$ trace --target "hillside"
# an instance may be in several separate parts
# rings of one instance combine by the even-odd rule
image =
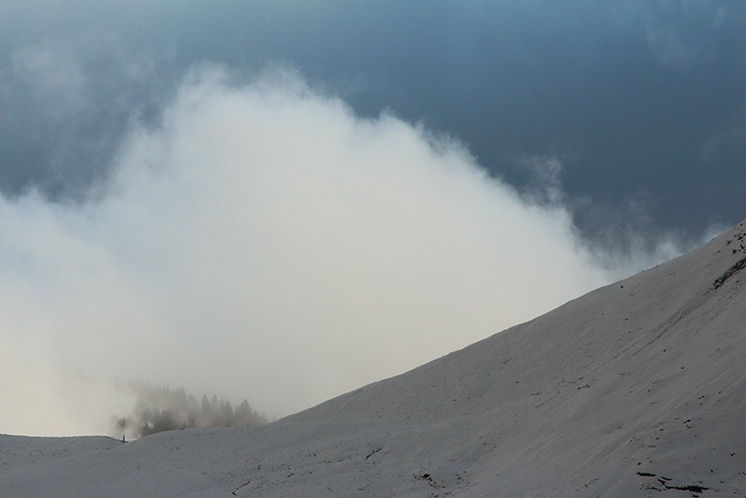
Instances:
[[[379,497],[467,496],[576,497],[615,496],[746,496],[746,270],[746,225],[745,221],[695,251],[630,278],[592,292],[534,320],[512,328],[404,374],[365,387],[264,427],[196,429],[161,433],[124,444],[107,438],[28,438],[0,435],[0,494],[5,498],[26,496],[271,497],[342,496]]]

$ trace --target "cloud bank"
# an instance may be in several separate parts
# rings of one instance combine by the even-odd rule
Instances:
[[[358,0],[352,2],[199,0],[185,4],[161,0],[107,0],[67,2],[39,0],[3,5],[0,32],[0,193],[15,196],[34,186],[48,198],[81,200],[91,185],[110,174],[110,166],[132,114],[154,120],[164,100],[192,66],[207,60],[249,73],[277,61],[299,69],[308,80],[343,97],[359,116],[374,117],[387,107],[409,122],[424,120],[429,128],[443,130],[465,142],[484,168],[519,190],[525,187],[523,175],[513,167],[512,157],[527,154],[563,156],[563,183],[569,197],[587,200],[582,212],[574,212],[574,222],[586,239],[597,241],[610,231],[611,220],[598,211],[616,212],[629,199],[645,198],[647,224],[634,227],[656,237],[674,229],[694,241],[713,223],[734,224],[742,219],[746,194],[746,143],[742,138],[745,121],[746,53],[746,2],[667,0],[627,0],[623,2],[432,2],[428,4]],[[623,227],[612,235],[615,241],[626,236]],[[625,216],[623,225],[635,222],[633,216]]]
[[[288,414],[362,385],[401,372],[542,313],[611,279],[611,275],[579,240],[569,212],[556,191],[557,164],[551,162],[551,203],[518,194],[512,187],[487,175],[461,143],[385,113],[375,119],[358,117],[342,100],[314,89],[292,72],[276,70],[242,83],[222,69],[202,66],[191,73],[163,112],[160,124],[132,124],[111,168],[114,173],[81,203],[52,203],[32,191],[16,198],[0,198],[0,334],[4,355],[14,358],[0,385],[2,403],[28,400],[27,392],[55,391],[49,380],[57,369],[83,371],[96,377],[140,379],[238,399],[248,398],[252,405],[271,416]],[[79,429],[73,424],[54,426],[60,407],[50,406],[46,418],[30,429],[20,423],[21,410],[0,413],[0,431],[54,434]]]

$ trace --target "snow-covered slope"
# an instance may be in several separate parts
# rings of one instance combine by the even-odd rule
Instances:
[[[697,250],[658,267],[590,293],[528,323],[522,324],[395,378],[378,382],[267,426],[187,430],[162,433],[125,444],[104,438],[43,439],[0,436],[0,497],[36,496],[261,497],[362,496],[400,497],[447,496],[593,497],[598,496],[746,496],[746,221]]]

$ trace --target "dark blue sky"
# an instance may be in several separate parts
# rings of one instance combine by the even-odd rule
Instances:
[[[652,238],[669,229],[695,239],[712,223],[734,224],[746,216],[746,27],[746,2],[636,1],[600,2],[578,1],[433,1],[425,3],[385,1],[263,1],[218,0],[214,1],[108,1],[32,2],[0,7],[0,175],[0,189],[10,196],[36,186],[55,199],[78,198],[105,175],[131,119],[155,120],[189,67],[204,61],[222,63],[246,77],[274,63],[295,67],[309,82],[345,99],[359,114],[377,116],[384,108],[403,118],[463,140],[484,168],[525,192],[535,187],[535,173],[524,165],[532,158],[557,158],[563,164],[560,181],[580,229],[588,239],[608,241],[631,230]]]

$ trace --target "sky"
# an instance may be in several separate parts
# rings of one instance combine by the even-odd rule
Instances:
[[[70,403],[60,371],[100,379],[139,379],[250,402],[271,416],[289,414],[364,384],[401,372],[535,316],[593,288],[675,256],[744,218],[746,193],[746,31],[746,3],[705,1],[545,2],[432,1],[427,4],[381,1],[59,1],[5,2],[0,3],[0,332],[3,344],[0,398],[0,432],[35,434],[89,433],[93,428]],[[29,417],[28,406],[44,407],[45,416]]]

